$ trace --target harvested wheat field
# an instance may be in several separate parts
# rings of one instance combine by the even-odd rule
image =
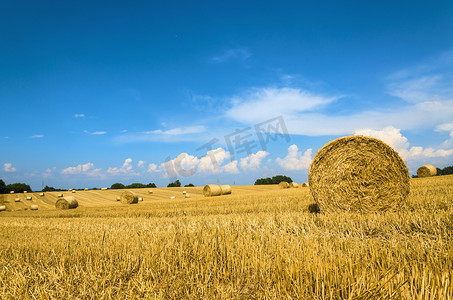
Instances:
[[[453,295],[453,175],[410,179],[410,192],[403,210],[371,213],[336,211],[317,214],[309,212],[308,207],[314,203],[309,188],[291,189],[280,189],[278,185],[266,186],[233,186],[233,194],[214,197],[203,197],[203,187],[186,188],[156,188],[151,196],[146,189],[132,191],[145,200],[134,205],[125,205],[115,200],[125,190],[91,191],[77,191],[79,207],[73,210],[56,210],[57,193],[46,193],[44,197],[34,197],[31,201],[13,202],[17,196],[24,200],[24,195],[3,195],[0,200],[6,211],[0,212],[0,299],[44,298],[85,299],[133,298],[178,299],[182,298],[221,299],[293,298],[298,299],[451,299]],[[31,204],[39,205],[39,211],[30,211]],[[186,191],[190,198],[185,198],[181,191]]]

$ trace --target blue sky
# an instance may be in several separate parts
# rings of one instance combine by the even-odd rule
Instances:
[[[453,164],[453,4],[449,1],[382,1],[373,4],[362,1],[227,1],[220,3],[209,1],[137,1],[133,3],[109,1],[1,1],[0,19],[0,176],[6,183],[25,182],[37,190],[44,185],[65,188],[100,187],[114,183],[153,182],[162,187],[177,178],[184,184],[203,185],[209,183],[252,184],[257,178],[285,174],[300,182],[306,181],[309,165],[317,150],[332,139],[349,134],[364,134],[381,138],[397,150],[413,173],[421,165],[429,162],[441,168]],[[273,138],[262,146],[255,125],[271,120],[262,135],[271,134]],[[204,146],[211,141],[216,141],[208,148]]]

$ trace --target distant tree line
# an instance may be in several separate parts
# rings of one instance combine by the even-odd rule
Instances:
[[[146,184],[138,183],[134,183],[127,185],[125,185],[121,183],[114,183],[113,185],[112,183],[111,189],[129,189],[148,188],[156,188],[156,185],[153,183]]]
[[[281,182],[286,182],[290,183],[293,182],[291,178],[287,176],[281,175],[277,175],[270,178],[260,178],[255,181],[254,185],[265,185],[278,184]]]
[[[28,185],[24,183],[15,183],[6,185],[4,181],[1,178],[0,180],[0,194],[4,194],[9,193],[12,191],[14,191],[16,193],[22,193],[25,191],[30,192],[32,191],[29,185]]]
[[[449,175],[453,174],[453,166],[448,166],[442,169],[438,168],[437,169],[437,175],[435,176]],[[413,173],[412,178],[418,178],[418,177],[415,173],[414,175]]]

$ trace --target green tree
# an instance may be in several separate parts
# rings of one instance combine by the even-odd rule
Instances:
[[[157,187],[154,183],[150,183],[146,186],[149,188],[156,188]]]
[[[186,187],[193,187],[195,186],[191,183],[188,184],[183,186]]]
[[[111,189],[124,189],[125,187],[125,185],[121,183],[114,183],[113,185],[112,183]]]
[[[29,185],[28,185],[24,183],[14,183],[6,186],[8,193],[9,191],[13,191],[16,193],[20,193],[25,191],[30,192],[32,191]]]
[[[126,186],[126,188],[130,189],[145,188],[147,187],[147,185],[140,183],[133,183],[131,184]]]
[[[0,194],[4,194],[7,193],[7,188],[5,183],[1,178],[0,181]]]
[[[278,184],[283,181],[290,183],[293,182],[291,178],[287,176],[281,175],[277,175],[271,178],[260,178],[255,181],[255,185],[263,185]]]
[[[179,180],[175,180],[177,181],[168,184],[167,187],[180,187],[181,185],[181,184]]]

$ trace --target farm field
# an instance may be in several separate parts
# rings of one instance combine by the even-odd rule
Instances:
[[[145,200],[133,205],[125,205],[116,201],[122,190],[62,192],[47,193],[41,198],[38,193],[2,195],[0,201],[8,210],[0,213],[0,299],[34,298],[39,299],[91,299],[132,298],[171,299],[177,298],[226,299],[294,298],[299,299],[453,299],[453,176],[434,177],[411,179],[411,190],[407,205],[402,211],[371,214],[349,213],[310,213],[307,207],[314,202],[307,188],[281,189],[277,186],[234,186],[232,195],[206,198],[202,194],[202,187],[139,189],[134,191]],[[71,210],[55,210],[58,193],[77,197],[79,208]],[[29,211],[30,204],[38,204],[39,211]],[[182,190],[187,191],[191,198],[182,198]],[[13,202],[18,195],[21,202]],[[32,194],[32,200],[24,199]]]

